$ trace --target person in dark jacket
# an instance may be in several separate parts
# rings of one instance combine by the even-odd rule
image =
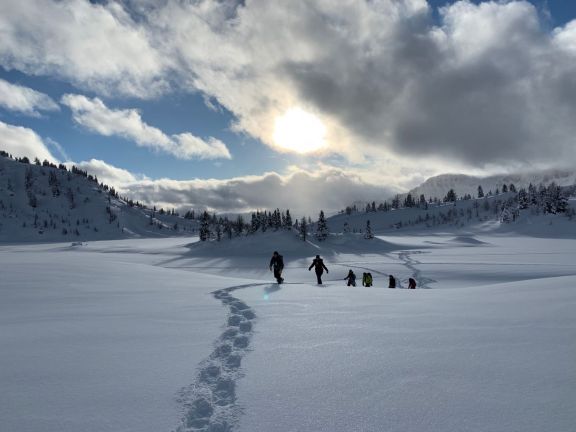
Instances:
[[[309,272],[314,266],[317,278],[317,282],[320,286],[322,284],[322,280],[321,278],[324,270],[326,270],[326,273],[330,273],[329,272],[322,259],[319,255],[316,255],[316,257],[313,261],[309,268]]]
[[[393,275],[389,275],[389,288],[396,288],[396,281]]]
[[[281,284],[284,280],[281,275],[284,267],[283,256],[276,251],[275,250],[269,264],[270,271],[274,270],[273,271],[278,284]]]
[[[408,287],[410,289],[416,289],[416,280],[412,278],[409,278],[409,282]]]
[[[356,276],[352,270],[350,268],[348,275],[343,279],[346,280],[347,280],[347,286],[356,286]]]

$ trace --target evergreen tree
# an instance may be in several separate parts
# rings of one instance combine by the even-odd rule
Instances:
[[[374,237],[371,227],[370,220],[367,220],[365,233],[364,238],[367,239],[373,239]]]
[[[526,209],[529,207],[530,203],[529,197],[527,191],[523,188],[521,188],[518,192],[517,198],[518,200],[519,208],[522,209]]]
[[[306,241],[307,237],[307,229],[308,225],[305,217],[304,216],[301,220],[300,224],[299,231],[300,238],[304,241]]]
[[[329,234],[329,232],[323,210],[321,210],[319,216],[318,222],[317,223],[315,236],[318,241],[325,241]]]
[[[409,208],[414,207],[416,203],[415,202],[414,198],[412,197],[411,193],[408,193],[404,201],[404,207]]]
[[[508,191],[508,187],[505,183],[502,187],[502,193],[507,193]]]
[[[400,199],[399,195],[397,195],[392,199],[392,203],[391,205],[392,209],[398,209],[400,206]]]
[[[478,198],[482,198],[484,197],[484,193],[483,189],[481,185],[479,185],[478,188],[477,196]]]
[[[528,187],[528,196],[529,204],[534,206],[538,205],[538,192],[535,186],[530,183]]]
[[[244,220],[242,216],[240,215],[239,214],[234,224],[233,228],[235,236],[239,236],[243,233],[244,229]]]
[[[511,208],[507,207],[504,207],[500,215],[500,222],[503,223],[509,223],[513,222],[516,218],[516,216]]]
[[[225,217],[224,220],[224,228],[223,230],[229,240],[232,239],[233,234],[232,225],[230,221],[229,221],[227,217]]]
[[[251,215],[251,219],[249,231],[250,234],[254,234],[259,228],[258,218],[257,213],[253,212]]]
[[[517,192],[515,185],[512,182],[509,186],[509,191],[515,193]]]
[[[450,189],[447,194],[444,198],[444,202],[454,202],[457,200],[457,196],[454,190],[455,189]]]
[[[210,226],[210,216],[207,211],[204,211],[201,218],[201,224],[199,233],[200,241],[205,241],[209,240],[211,235]]]
[[[289,209],[288,210],[287,208],[285,217],[284,228],[287,230],[291,230],[293,224],[291,215]]]
[[[267,219],[267,223],[268,227],[274,229],[275,227],[275,220],[274,213],[269,211]]]
[[[260,214],[259,221],[261,231],[264,232],[267,230],[268,226],[268,219],[267,212],[265,211]]]
[[[546,192],[543,200],[543,209],[545,213],[557,214],[566,212],[568,205],[568,201],[566,197],[562,192],[562,188],[553,182],[546,188]]]
[[[275,209],[270,215],[270,227],[274,229],[275,231],[279,229],[281,225],[281,218],[280,213],[278,209]]]
[[[419,206],[426,209],[428,208],[427,201],[424,194],[421,194],[419,198]]]
[[[537,196],[536,207],[540,209],[544,209],[546,208],[546,204],[548,192],[547,188],[541,183],[540,183],[538,187],[538,188],[536,196]]]
[[[27,192],[28,196],[28,203],[32,208],[36,208],[38,204],[37,198],[35,194],[30,190]]]

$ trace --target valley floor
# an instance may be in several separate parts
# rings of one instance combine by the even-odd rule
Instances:
[[[432,236],[382,237],[347,249],[347,244],[326,246],[309,253],[268,244],[286,255],[285,285],[273,284],[267,256],[261,255],[249,244],[238,253],[203,253],[190,238],[93,242],[83,245],[57,244],[0,246],[0,430],[11,432],[67,431],[238,431],[242,432],[337,431],[459,432],[536,431],[570,432],[576,423],[576,251],[576,241],[515,236],[445,234]],[[307,269],[315,252],[323,255],[330,272],[320,287]],[[375,277],[374,288],[346,287],[343,279],[350,268],[360,277],[367,270]],[[409,276],[417,278],[419,290],[387,289],[387,274],[394,274],[405,288]]]

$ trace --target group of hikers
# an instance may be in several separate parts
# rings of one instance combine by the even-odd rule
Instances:
[[[373,278],[371,272],[364,272],[362,279],[362,285],[366,287],[371,287],[373,283]],[[347,286],[356,286],[356,276],[354,272],[350,268],[348,275],[343,279],[347,281]],[[393,275],[389,275],[389,284],[388,288],[396,288],[396,279]],[[410,277],[408,281],[408,289],[416,289],[416,281],[414,278]]]
[[[270,271],[273,271],[276,280],[278,284],[283,283],[282,273],[284,266],[283,256],[276,251],[274,251],[269,266]],[[324,272],[329,273],[328,269],[320,255],[316,255],[308,269],[310,271],[314,268],[317,279],[317,284],[322,285],[322,276]],[[371,272],[364,272],[362,278],[362,285],[365,287],[371,287],[373,284],[373,278]],[[350,269],[347,276],[343,279],[347,282],[347,286],[356,286],[356,276],[352,269]],[[396,279],[393,275],[389,275],[389,284],[388,288],[396,288]],[[408,281],[408,289],[416,289],[416,281],[414,278],[410,277]]]

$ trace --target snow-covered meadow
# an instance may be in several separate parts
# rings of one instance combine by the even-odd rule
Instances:
[[[0,247],[0,430],[24,432],[49,431],[281,431],[479,431],[573,431],[576,420],[576,240],[475,232],[383,237],[370,240],[338,235],[321,244],[299,242],[288,234],[265,234],[224,243],[199,244],[194,238],[119,240],[79,244],[6,245]],[[284,285],[275,284],[267,265],[274,248],[285,257]],[[307,268],[315,254],[322,254],[330,271],[321,287]],[[375,277],[374,287],[346,287],[343,279],[350,268],[360,277],[367,270]],[[394,274],[404,288],[412,275],[420,283],[417,290],[387,289],[387,274]]]

